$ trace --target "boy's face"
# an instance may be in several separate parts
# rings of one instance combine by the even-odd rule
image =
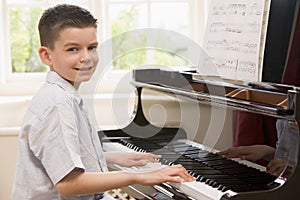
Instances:
[[[60,33],[58,39],[55,41],[53,50],[49,50],[49,56],[51,64],[49,65],[51,70],[57,72],[61,76],[72,84],[87,81],[91,78],[96,68],[98,61],[98,57],[97,48],[98,44],[97,39],[97,32],[96,28],[92,27],[82,28],[72,28],[63,29]]]

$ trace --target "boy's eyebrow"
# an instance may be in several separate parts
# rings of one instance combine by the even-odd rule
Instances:
[[[89,45],[98,45],[100,43],[97,41],[93,42]]]
[[[65,44],[64,43],[64,47],[73,46],[78,46],[79,44],[75,42],[69,42]]]
[[[64,43],[64,47],[73,46],[77,46],[81,44],[74,42],[69,42],[65,44]],[[98,45],[98,41],[96,41],[89,44],[90,45]]]

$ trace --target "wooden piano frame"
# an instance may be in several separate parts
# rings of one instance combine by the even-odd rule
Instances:
[[[295,121],[300,125],[300,88],[289,85],[257,83],[249,83],[246,85],[238,85],[217,81],[212,81],[200,78],[194,79],[193,73],[185,72],[181,73],[176,71],[163,71],[159,69],[146,69],[142,70],[134,70],[132,83],[137,89],[138,102],[135,115],[132,122],[125,129],[103,131],[102,134],[112,137],[124,136],[128,133],[136,132],[142,133],[136,129],[143,129],[143,137],[156,137],[150,135],[159,129],[163,132],[180,132],[180,134],[176,134],[177,139],[186,138],[186,132],[180,128],[170,127],[159,128],[148,122],[143,113],[142,108],[142,101],[141,97],[142,89],[146,88],[168,93],[179,95],[198,101],[201,103],[224,107],[232,109],[261,114],[278,118]],[[298,164],[293,173],[282,186],[271,190],[266,190],[242,193],[232,196],[223,196],[222,199],[254,200],[279,199],[295,199],[300,193],[298,186],[300,182],[300,167]],[[300,161],[300,148],[298,153]]]

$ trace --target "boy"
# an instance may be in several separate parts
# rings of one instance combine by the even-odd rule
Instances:
[[[50,67],[46,80],[33,99],[25,115],[20,135],[19,146],[19,152],[16,167],[12,199],[48,199],[107,199],[107,196],[99,195],[104,191],[137,183],[147,185],[158,184],[164,182],[178,182],[194,180],[181,165],[177,165],[146,173],[112,172],[107,172],[107,163],[114,163],[125,166],[144,165],[146,161],[155,162],[159,156],[148,153],[143,153],[107,152],[104,156],[97,132],[91,124],[85,105],[77,90],[82,82],[88,81],[94,73],[98,61],[97,48],[98,44],[96,35],[97,31],[97,20],[85,9],[72,5],[58,5],[45,11],[39,22],[39,29],[41,45],[39,52],[41,61]]]

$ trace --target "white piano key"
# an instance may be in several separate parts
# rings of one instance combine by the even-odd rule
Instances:
[[[204,183],[205,182],[194,181],[193,182],[173,183],[168,183],[178,189],[183,193],[195,199],[208,200],[219,200],[225,194],[235,195],[235,193],[229,190],[228,190],[225,192],[223,192]]]
[[[208,200],[214,200],[219,199],[226,193],[231,193],[232,195],[236,193],[233,192],[228,190],[225,192],[223,192],[219,190],[204,183],[205,182],[194,181],[194,182],[172,183],[168,183],[186,195],[191,197],[195,199]],[[145,172],[159,169],[168,166],[160,163],[153,163],[149,162],[145,166],[127,167],[123,167],[118,165],[114,165],[115,169],[126,171],[135,172]],[[110,142],[108,143],[104,143],[103,146],[104,151],[135,151],[119,143],[115,142]]]
[[[117,142],[104,142],[103,145],[103,150],[106,151],[127,151],[131,152],[135,151]]]

